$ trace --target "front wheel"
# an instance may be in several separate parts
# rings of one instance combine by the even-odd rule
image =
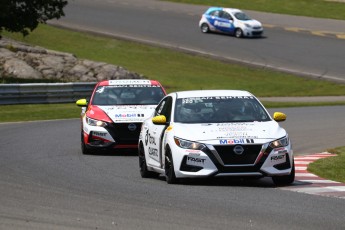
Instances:
[[[239,28],[238,27],[235,31],[235,36],[236,38],[240,38],[243,37],[243,31]]]
[[[142,178],[149,178],[156,177],[159,175],[155,173],[148,170],[147,167],[145,155],[144,148],[142,144],[140,144],[140,146],[138,150],[139,160],[139,164],[140,174]]]
[[[82,130],[81,132],[81,148],[82,154],[87,155],[91,154],[91,151],[87,148],[84,140],[84,135]]]
[[[204,33],[209,33],[210,31],[209,27],[207,23],[203,23],[201,26],[201,31]]]
[[[285,186],[289,185],[293,183],[295,178],[295,166],[293,163],[293,167],[290,174],[285,176],[273,176],[272,179],[275,185],[280,186]]]
[[[175,175],[174,166],[173,160],[170,148],[168,146],[166,151],[165,158],[165,170],[166,182],[169,184],[173,184],[177,183],[177,179]]]

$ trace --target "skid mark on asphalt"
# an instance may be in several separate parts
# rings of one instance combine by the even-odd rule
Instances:
[[[295,182],[291,186],[283,187],[280,189],[299,192],[310,194],[326,196],[342,198],[345,199],[345,183],[336,182],[319,177],[307,171],[308,164],[309,164],[321,158],[336,156],[336,154],[324,153],[315,154],[303,156],[295,156],[295,165],[296,173]]]

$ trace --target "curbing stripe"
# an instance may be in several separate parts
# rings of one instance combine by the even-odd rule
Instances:
[[[345,199],[345,183],[338,182],[330,180],[325,179],[318,176],[307,171],[307,166],[314,161],[319,159],[328,157],[337,156],[336,154],[333,154],[325,152],[323,153],[319,153],[308,155],[302,156],[298,156],[294,157],[296,169],[295,179],[294,183],[290,186],[280,187],[280,189],[310,194],[315,195],[326,196],[330,197],[343,198]]]

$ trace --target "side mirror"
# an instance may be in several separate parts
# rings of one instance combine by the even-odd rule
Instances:
[[[280,122],[285,121],[287,117],[286,114],[285,114],[281,112],[275,112],[273,115],[273,119],[278,122]]]
[[[80,107],[86,107],[88,103],[86,99],[78,99],[80,100],[76,101],[76,105]]]
[[[166,123],[166,117],[163,115],[158,115],[160,116],[156,116],[152,118],[152,122],[157,125],[165,125]]]

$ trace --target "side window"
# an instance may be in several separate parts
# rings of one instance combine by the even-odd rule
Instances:
[[[220,15],[220,11],[216,10],[216,11],[211,12],[210,15],[215,17],[219,17]]]
[[[232,20],[232,18],[230,14],[224,11],[222,13],[222,17],[223,19]]]
[[[159,106],[157,106],[155,113],[156,117],[158,115],[164,115],[166,118],[168,123],[170,121],[172,105],[172,99],[171,97],[167,97],[161,102]]]

